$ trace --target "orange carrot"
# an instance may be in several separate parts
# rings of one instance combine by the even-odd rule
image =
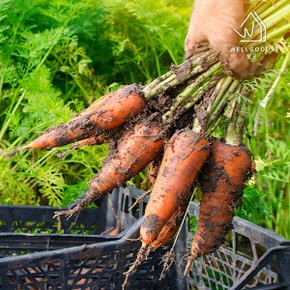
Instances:
[[[106,131],[117,127],[121,125],[130,119],[134,116],[139,114],[145,107],[145,101],[142,95],[140,88],[136,85],[128,85],[121,88],[113,93],[109,93],[101,98],[97,100],[88,108],[81,114],[81,116],[90,115],[89,119],[102,129]]]
[[[209,146],[209,142],[198,134],[190,130],[181,130],[173,135],[165,151],[161,166],[156,180],[147,206],[145,212],[145,216],[140,229],[140,233],[142,242],[142,247],[146,248],[150,244],[156,239],[162,228],[179,206],[189,200],[196,177],[207,157],[210,151]]]
[[[105,137],[101,135],[97,135],[99,136],[92,136],[86,139],[81,140],[74,144],[64,152],[57,155],[60,159],[63,159],[66,155],[72,151],[84,146],[100,145],[104,143],[105,143]]]
[[[79,119],[74,120],[66,123],[63,123],[53,128],[48,129],[44,134],[26,145],[17,148],[7,155],[12,156],[21,150],[26,149],[44,149],[62,146],[81,140],[86,139],[92,136],[100,133],[100,128],[89,119],[88,116],[84,116]]]
[[[158,173],[158,171],[160,167],[162,159],[162,155],[160,153],[160,156],[159,156],[155,159],[149,164],[148,173],[148,179],[151,184],[154,184]]]
[[[236,207],[241,203],[241,198],[243,193],[244,183],[251,174],[253,170],[252,165],[251,155],[247,148],[243,146],[228,145],[219,140],[215,140],[212,147],[211,157],[205,166],[202,172],[201,187],[203,193],[200,206],[200,212],[198,228],[192,242],[191,253],[191,257],[186,272],[188,272],[191,262],[197,257],[211,252],[217,249],[224,241],[226,235],[232,226],[231,224]]]
[[[86,195],[73,209],[63,212],[58,213],[57,215],[65,215],[70,216],[80,211],[84,206],[118,186],[123,185],[125,182],[145,168],[163,149],[164,143],[164,131],[157,125],[144,122],[140,124],[136,124],[133,130],[126,133],[120,142],[117,148],[106,161],[98,173],[92,180],[89,185],[89,190]]]
[[[145,107],[145,102],[138,86],[133,85],[123,87],[114,93],[108,95],[95,104],[95,109],[91,111],[92,108],[87,111],[87,114],[82,114],[78,117],[71,118],[72,120],[53,128],[48,129],[43,135],[26,145],[20,147],[11,152],[8,156],[12,156],[17,152],[25,148],[36,149],[43,149],[61,146],[91,137],[91,136],[100,134],[102,132],[110,130],[123,124],[134,116],[139,114]]]
[[[98,108],[106,99],[112,97],[115,93],[119,92],[118,91],[116,92],[112,92],[108,93],[101,97],[95,100],[91,105],[81,112],[73,117],[71,120],[79,119],[79,118],[92,112]]]
[[[156,240],[151,244],[154,249],[156,249],[167,244],[175,235],[179,229],[186,209],[187,208],[187,204],[181,204],[176,210],[170,218],[163,227],[160,232]]]
[[[96,110],[92,111],[92,114],[89,119],[102,129],[106,131],[117,127],[123,124],[134,116],[139,114],[145,107],[145,102],[141,92],[138,86],[134,85],[128,85],[118,90],[118,91],[104,99],[98,106]]]

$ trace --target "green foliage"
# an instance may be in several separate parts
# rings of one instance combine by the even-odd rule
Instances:
[[[289,186],[290,174],[289,128],[290,123],[287,114],[290,91],[289,82],[290,84],[290,75],[289,71],[284,74],[279,85],[266,109],[261,109],[259,114],[259,108],[258,104],[265,96],[269,87],[277,75],[277,70],[273,70],[256,89],[254,98],[252,102],[249,106],[249,112],[247,120],[248,130],[248,145],[255,158],[256,164],[256,182],[257,192],[264,193],[261,197],[267,205],[268,209],[268,215],[264,219],[256,221],[257,222],[268,228],[273,229],[280,234],[286,237],[290,238],[290,190]],[[255,221],[255,216],[252,216],[251,220]],[[259,209],[262,213],[263,208]]]
[[[164,72],[174,63],[180,63],[183,58],[183,45],[190,14],[192,1],[188,0],[175,1],[169,0],[146,0],[142,1],[100,0],[69,1],[65,0],[0,0],[0,146],[5,151],[13,148],[37,137],[47,128],[67,120],[105,92],[115,89],[121,84],[132,83],[145,83]],[[251,185],[246,189],[243,207],[239,209],[238,214],[289,237],[290,229],[289,153],[285,140],[289,132],[289,115],[287,119],[287,103],[290,91],[289,85],[290,77],[289,71],[285,74],[271,102],[265,110],[261,110],[256,136],[252,136],[257,113],[254,109],[259,101],[263,98],[278,72],[274,70],[268,73],[262,84],[250,84],[256,92],[249,109],[247,144],[252,151],[257,164],[256,189]],[[87,183],[97,171],[107,151],[106,146],[95,146],[80,149],[76,152],[71,152],[64,161],[56,157],[57,149],[46,151],[25,151],[16,155],[11,160],[0,156],[0,203],[11,204],[33,204],[66,205],[70,203],[84,191]],[[145,176],[144,172],[132,180],[136,184],[141,184]]]
[[[260,191],[255,187],[252,185],[250,183],[244,191],[244,194],[242,200],[242,206],[237,209],[236,214],[241,217],[252,221],[257,224],[262,225],[264,224],[265,220],[267,220],[270,216],[270,208],[269,204],[265,202],[264,197],[266,196],[266,192]]]
[[[82,109],[97,96],[107,90],[100,76],[93,77],[93,68],[89,66],[90,60],[87,56],[84,48],[79,46],[77,37],[67,23],[80,15],[87,6],[76,3],[71,6],[67,2],[57,1],[51,3],[47,1],[12,1],[2,1],[0,8],[1,17],[0,38],[1,45],[0,56],[0,105],[1,109],[0,114],[1,127],[0,132],[1,147],[7,149],[23,144],[36,137],[48,127],[67,121],[77,111]],[[1,203],[61,205],[67,188],[79,182],[88,182],[97,170],[106,151],[106,147],[83,149],[78,157],[74,151],[66,161],[58,160],[55,156],[55,151],[29,152],[20,153],[11,159],[1,158],[0,162],[1,174],[0,190],[1,194],[0,199]],[[64,14],[56,12],[59,8]],[[97,160],[92,164],[93,159]]]

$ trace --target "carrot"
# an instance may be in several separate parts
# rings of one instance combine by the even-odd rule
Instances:
[[[247,148],[243,146],[238,146],[226,144],[219,140],[215,140],[212,147],[211,157],[204,167],[200,184],[203,193],[200,205],[200,213],[197,231],[192,241],[191,256],[186,271],[187,273],[193,260],[197,257],[211,252],[217,249],[224,241],[226,235],[232,226],[231,224],[236,207],[241,203],[241,199],[245,182],[251,174],[253,170],[252,164],[251,155]]]
[[[193,184],[198,173],[209,153],[209,142],[199,134],[190,130],[180,130],[173,135],[165,151],[159,172],[156,180],[147,206],[145,212],[145,216],[140,229],[140,233],[142,242],[142,247],[146,248],[155,240],[165,224],[180,205],[187,202],[192,191]]]
[[[183,205],[179,206],[170,218],[163,227],[160,232],[156,240],[151,244],[154,249],[156,249],[167,244],[175,235],[177,232],[181,224],[185,211],[187,207],[187,204],[181,204]]]
[[[164,143],[164,131],[159,126],[144,122],[140,124],[136,124],[133,130],[126,133],[120,142],[116,150],[106,161],[98,173],[92,180],[89,185],[89,190],[83,199],[73,208],[67,211],[60,212],[56,215],[65,215],[70,216],[82,210],[83,207],[116,187],[124,184],[125,182],[145,168],[150,162],[158,156],[163,149]]]
[[[109,93],[100,99],[95,101],[84,113],[92,114],[89,119],[94,122],[97,126],[106,131],[117,127],[121,125],[127,121],[133,116],[137,115],[144,109],[146,104],[141,92],[140,88],[136,85],[127,85],[113,93]]]
[[[140,91],[137,85],[128,85],[121,88],[115,92],[110,92],[97,99],[84,110],[80,113],[74,116],[71,120],[76,119],[78,119],[83,116],[95,111],[95,110],[99,109],[102,104],[106,102],[111,103],[113,98],[119,99],[121,94],[121,98],[122,98],[122,94],[127,91],[130,91],[130,93],[135,93],[140,94]]]
[[[158,173],[158,171],[160,167],[162,159],[162,154],[161,154],[149,164],[148,173],[148,179],[151,184],[154,184]]]
[[[134,85],[129,85],[120,89],[113,94],[104,99],[98,106],[96,110],[92,111],[92,114],[89,119],[102,129],[106,131],[117,127],[121,125],[130,119],[134,116],[139,114],[144,109],[146,104],[142,95],[141,91],[138,86]]]
[[[79,119],[79,118],[92,112],[98,108],[106,99],[110,98],[115,94],[118,92],[118,91],[116,92],[112,92],[108,93],[101,97],[95,100],[91,105],[81,112],[73,117],[71,120]]]
[[[64,152],[57,155],[60,159],[62,159],[68,154],[72,151],[84,146],[100,145],[104,143],[105,143],[105,137],[102,135],[98,135],[96,136],[92,136],[86,139],[81,140],[74,144]]]
[[[102,132],[111,130],[123,124],[134,116],[139,114],[145,107],[145,102],[137,85],[130,85],[122,88],[115,92],[104,97],[100,102],[96,102],[94,111],[92,108],[87,111],[88,114],[82,114],[78,117],[76,116],[66,123],[57,126],[49,129],[41,136],[28,144],[20,147],[7,154],[8,156],[12,156],[17,152],[23,149],[29,148],[32,149],[43,149],[61,146],[91,137],[92,135],[96,135]]]
[[[44,149],[62,146],[81,140],[86,139],[92,136],[92,135],[100,133],[100,128],[90,120],[88,116],[84,116],[79,119],[74,120],[66,123],[63,123],[53,128],[48,129],[44,134],[26,145],[17,148],[7,155],[11,157],[18,152],[24,149]]]

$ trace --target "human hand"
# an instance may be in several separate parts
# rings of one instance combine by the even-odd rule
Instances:
[[[244,0],[195,0],[194,6],[185,42],[185,47],[186,59],[198,52],[201,43],[208,42],[213,49],[220,52],[220,58],[223,64],[226,73],[237,78],[246,78],[254,74],[256,70],[256,66],[248,60],[246,54],[242,52],[231,51],[230,48],[238,45],[239,41],[239,35],[234,30],[234,28],[238,30],[245,17],[244,6]]]

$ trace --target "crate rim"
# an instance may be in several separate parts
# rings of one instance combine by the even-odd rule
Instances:
[[[133,239],[137,237],[138,233],[142,220],[142,217],[133,223],[131,227],[125,230],[123,236],[119,239],[86,245],[71,247],[67,248],[48,251],[36,252],[37,256],[36,260],[39,258],[45,257],[49,258],[51,256],[64,255],[62,254],[68,255],[72,255],[79,252],[81,247],[83,252],[88,252],[93,251],[98,248],[106,246],[112,246],[116,247],[123,244],[127,244],[131,241],[127,239]],[[28,254],[16,256],[12,256],[0,258],[0,269],[4,269],[7,268],[7,265],[15,264],[19,264],[23,261],[26,262],[28,257],[29,258],[33,257],[34,253],[32,254]]]
[[[284,246],[290,246],[290,240],[280,235],[269,229],[267,229],[263,227],[253,223],[245,219],[241,218],[237,216],[234,216],[232,223],[234,227],[235,232],[245,235],[245,228],[247,228],[249,232],[250,230],[252,235],[253,234],[257,234],[253,236],[255,236],[258,243],[265,237],[269,238],[268,239],[267,247]],[[198,217],[199,215],[199,203],[195,202],[192,202],[188,213],[189,215]],[[260,243],[263,244],[265,243]]]

